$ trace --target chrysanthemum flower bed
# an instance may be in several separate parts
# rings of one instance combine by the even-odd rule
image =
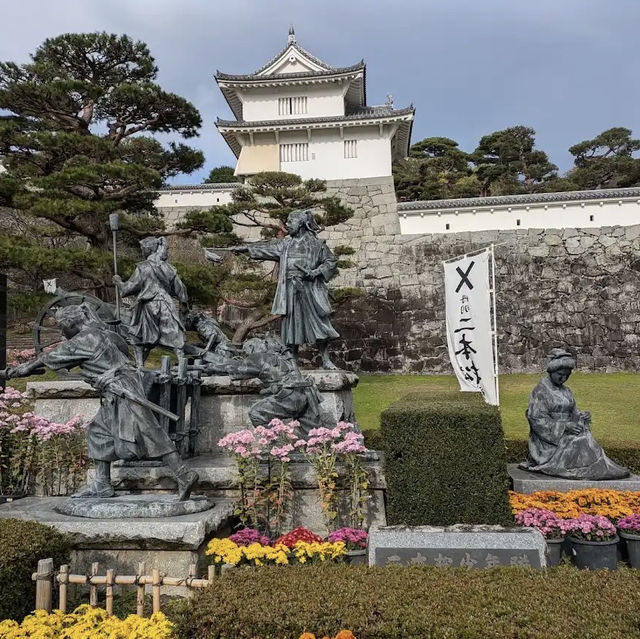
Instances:
[[[365,530],[345,528],[332,532],[326,540],[304,527],[298,527],[279,537],[273,542],[267,537],[255,529],[246,528],[238,531],[228,538],[217,538],[210,540],[205,554],[211,556],[214,564],[241,565],[283,565],[343,561],[350,550],[362,550],[366,548],[368,536]]]
[[[346,555],[346,547],[344,542],[315,542],[297,541],[291,548],[279,542],[273,545],[265,545],[256,542],[241,546],[228,539],[213,539],[208,545],[206,554],[211,556],[214,564],[241,565],[252,565],[256,566],[271,565],[284,565],[341,561]]]
[[[59,609],[49,614],[41,610],[29,615],[20,623],[10,620],[0,621],[0,639],[24,639],[28,637],[46,639],[175,639],[174,626],[163,613],[155,613],[148,619],[133,614],[122,620],[114,616],[107,616],[106,611],[83,604],[70,614],[63,614]]]
[[[563,493],[554,491],[541,491],[527,495],[513,492],[510,493],[510,501],[514,514],[535,508],[549,511],[562,519],[574,519],[584,515],[602,516],[614,522],[632,514],[640,513],[640,492],[622,491],[599,489],[591,489],[587,490],[576,490]]]

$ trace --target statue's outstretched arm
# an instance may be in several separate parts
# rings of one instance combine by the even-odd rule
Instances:
[[[0,379],[9,379],[23,377],[27,377],[34,374],[43,374],[45,365],[39,357],[35,359],[18,365],[14,367],[9,367],[3,370],[0,370]]]

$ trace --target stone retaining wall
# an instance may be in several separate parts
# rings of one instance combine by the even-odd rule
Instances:
[[[353,371],[436,373],[452,372],[445,347],[442,260],[496,243],[500,370],[507,372],[539,371],[546,352],[554,346],[567,346],[577,352],[582,370],[639,370],[640,362],[640,226],[575,229],[527,229],[423,235],[401,235],[392,177],[327,182],[327,190],[355,209],[354,217],[322,234],[330,246],[346,245],[356,249],[353,268],[343,269],[333,285],[359,287],[365,295],[335,311],[335,323],[343,338],[334,344],[337,364]]]
[[[442,260],[496,243],[498,327],[500,368],[505,372],[540,371],[546,352],[554,346],[567,346],[578,354],[580,369],[597,371],[636,370],[640,369],[640,226],[587,229],[538,229],[413,236],[390,233],[391,223],[377,226],[375,234],[369,234],[366,218],[354,260],[358,264],[341,277],[343,283],[361,287],[366,292],[364,297],[336,311],[335,322],[344,339],[335,344],[337,360],[343,367],[354,370],[382,372],[450,373],[444,329],[444,309]],[[329,244],[356,242],[348,239],[349,228],[341,238],[328,237]]]

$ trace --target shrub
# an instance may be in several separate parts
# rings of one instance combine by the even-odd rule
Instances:
[[[443,639],[447,638],[482,639],[565,639],[582,637],[640,639],[640,590],[637,586],[637,572],[627,569],[615,571],[579,571],[570,566],[538,571],[508,567],[488,570],[446,569],[420,566],[373,568],[358,566],[324,564],[319,566],[245,568],[230,571],[187,604],[189,609],[172,616],[180,637],[192,639],[296,639],[304,632],[333,636],[337,628],[349,628],[358,639]]]
[[[35,583],[31,580],[32,573],[36,571],[38,560],[51,557],[54,561],[54,567],[68,562],[72,542],[69,537],[58,532],[53,528],[35,522],[10,519],[0,519],[0,619],[20,619],[33,610],[35,601]]]
[[[387,519],[390,524],[426,525],[479,524],[514,525],[508,498],[509,479],[506,470],[504,439],[498,409],[484,403],[479,395],[444,391],[408,396],[384,411],[381,420],[387,489]]]

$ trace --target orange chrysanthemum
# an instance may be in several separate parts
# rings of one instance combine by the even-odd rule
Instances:
[[[590,489],[586,490],[579,490],[563,493],[552,491],[542,491],[527,495],[512,492],[509,497],[514,514],[530,508],[541,508],[551,511],[559,517],[565,519],[576,518],[583,514],[600,515],[615,521],[628,515],[640,512],[640,492],[622,491],[603,489]]]

